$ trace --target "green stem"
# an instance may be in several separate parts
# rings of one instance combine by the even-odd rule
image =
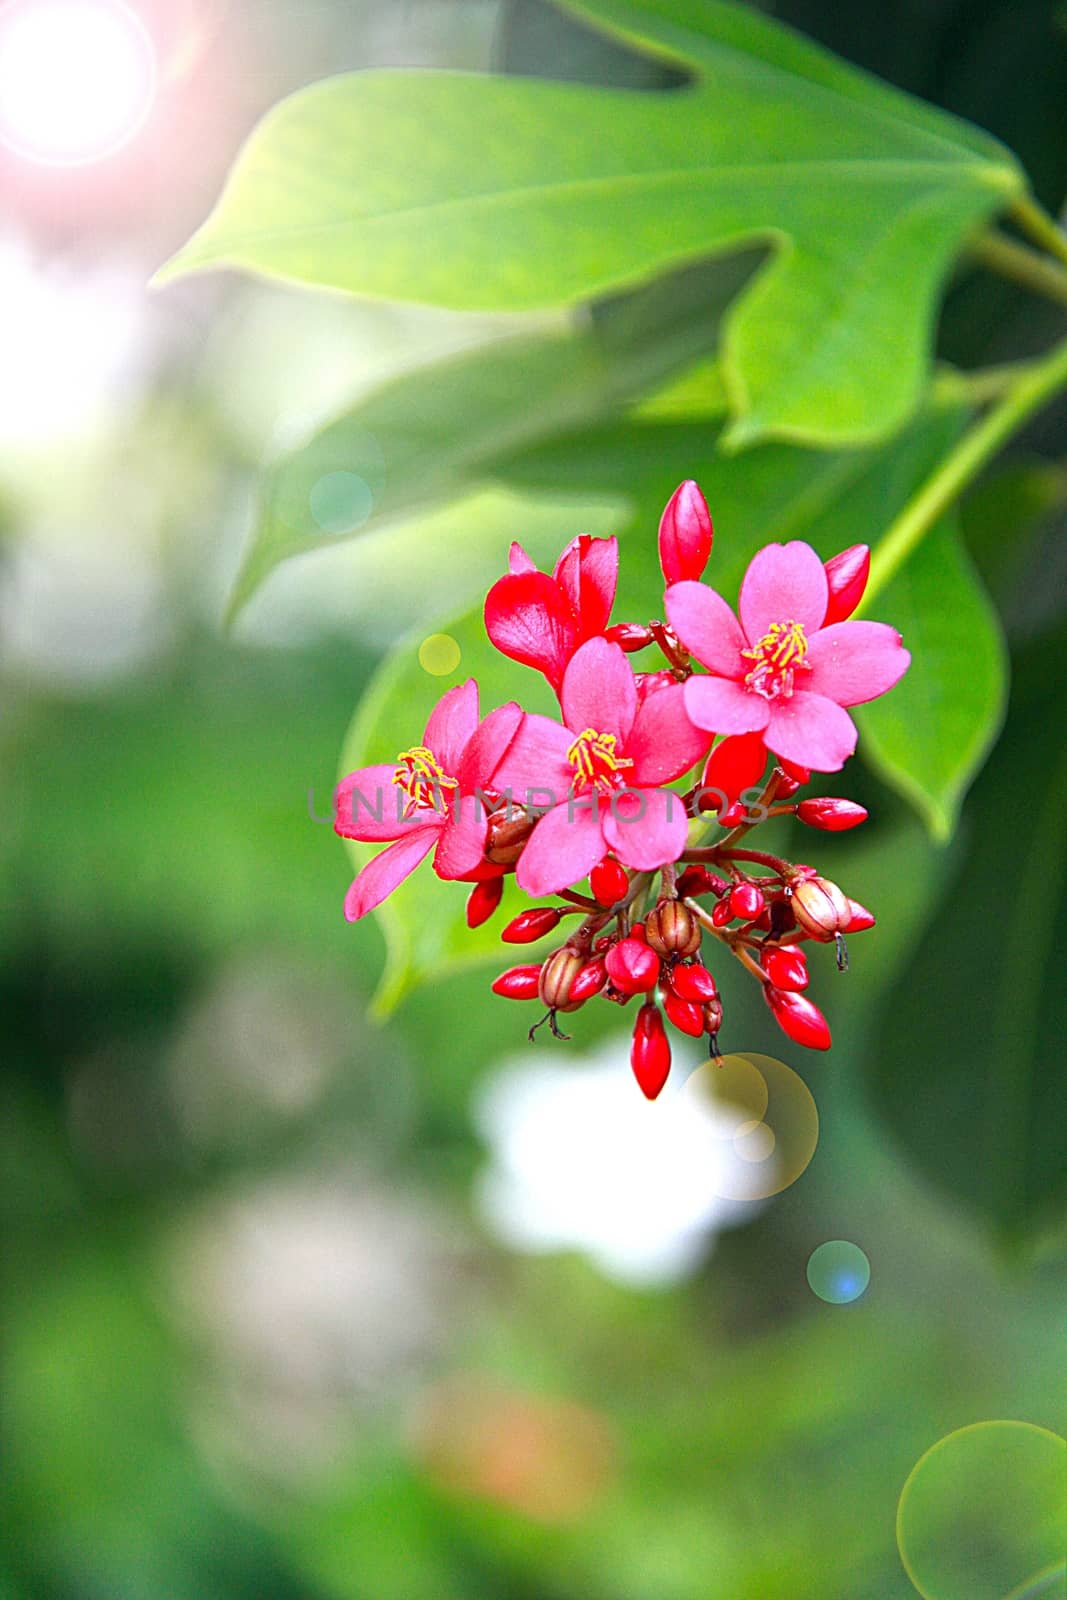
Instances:
[[[862,614],[891,580],[940,517],[999,450],[1050,398],[1067,385],[1067,340],[1022,372],[1008,394],[965,433],[889,528],[872,555],[870,578],[858,614]]]
[[[1018,227],[1039,246],[1067,265],[1067,235],[1031,196],[1019,196],[1012,203],[1009,214]]]
[[[981,264],[1035,293],[1067,306],[1067,270],[1038,253],[991,229],[976,239],[970,249],[970,256]]]

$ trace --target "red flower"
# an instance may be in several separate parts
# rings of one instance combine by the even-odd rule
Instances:
[[[592,639],[577,649],[563,676],[561,697],[565,726],[533,713],[526,716],[498,771],[497,781],[516,801],[551,806],[533,829],[517,868],[517,883],[530,895],[548,894],[583,879],[609,850],[630,867],[645,871],[675,860],[686,845],[687,819],[680,795],[660,787],[685,773],[707,749],[708,736],[694,728],[685,712],[683,685],[673,683],[639,697],[634,675],[621,648],[603,639]]]
[[[366,767],[346,776],[335,789],[335,831],[343,837],[364,841],[396,840],[358,873],[345,898],[345,917],[354,922],[381,903],[434,848],[433,870],[443,879],[463,879],[477,873],[483,862],[487,815],[482,798],[524,717],[517,703],[508,703],[479,722],[478,688],[474,679],[446,692],[431,714],[421,744],[399,754],[396,763]]]
[[[485,625],[492,643],[508,657],[542,672],[558,695],[568,663],[581,644],[605,632],[615,596],[618,568],[618,546],[615,537],[604,539],[583,535],[572,541],[562,553],[551,576],[538,570],[519,543],[511,546],[508,575],[500,579],[489,592],[485,605]]]
[[[739,602],[740,623],[725,600],[704,584],[686,580],[667,589],[666,606],[671,628],[711,675],[692,677],[685,685],[685,706],[696,727],[725,734],[761,733],[767,748],[791,762],[824,771],[837,771],[855,748],[857,733],[845,707],[872,700],[895,685],[911,661],[898,632],[885,624],[826,620],[850,613],[858,602],[857,579],[865,567],[859,547],[829,575],[811,546],[795,541],[767,546],[752,559],[742,583]]]

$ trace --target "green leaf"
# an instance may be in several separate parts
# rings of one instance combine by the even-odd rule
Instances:
[[[748,562],[759,547],[776,540],[806,539],[826,558],[864,537],[874,544],[928,471],[930,461],[957,433],[961,415],[951,407],[929,411],[891,445],[861,450],[814,452],[787,445],[766,445],[731,460],[716,453],[706,423],[625,422],[548,442],[497,463],[495,474],[518,495],[552,490],[560,498],[623,490],[631,508],[621,534],[621,566],[616,618],[642,620],[658,610],[662,586],[654,537],[660,508],[680,478],[695,470],[714,510],[717,534],[708,580],[733,601]],[[906,566],[874,610],[904,630],[914,656],[907,683],[906,737],[895,738],[884,725],[859,743],[881,773],[911,801],[940,838],[999,721],[1002,676],[977,695],[973,684],[982,677],[968,652],[979,637],[988,645],[990,663],[1002,663],[992,615],[950,529],[937,530]],[[481,684],[483,710],[513,697],[531,709],[556,710],[540,675],[504,660],[486,640],[480,603],[442,628],[461,646],[461,661],[449,678],[431,678],[417,662],[417,635],[391,655],[359,709],[346,741],[342,770],[391,759],[419,735],[430,709],[444,689],[472,674]],[[386,1011],[419,981],[500,953],[494,922],[471,935],[464,923],[464,886],[440,883],[424,868],[381,908],[389,961],[377,1004]],[[966,652],[956,625],[939,630],[938,623],[956,610],[972,630]],[[507,536],[523,534],[516,526],[500,536],[498,571],[505,570]],[[361,865],[372,852],[355,846],[353,856]],[[898,685],[881,705],[906,692]]]
[[[963,797],[1003,724],[1007,686],[1007,655],[997,615],[949,518],[931,531],[900,573],[874,604],[879,618],[892,622],[903,635],[913,656],[913,666],[891,695],[855,711],[864,755],[883,777],[916,806],[936,839],[951,837]]]
[[[967,807],[969,849],[936,917],[886,1007],[869,1062],[869,1090],[881,1118],[924,1176],[995,1228],[1008,1242],[1061,1221],[1067,1197],[1067,1084],[1060,1046],[1067,1024],[1067,994],[1063,982],[1067,953],[1067,820],[1062,803],[1067,761],[1048,736],[1058,714],[1059,666],[1067,639],[1062,634],[1018,665],[1007,728]]]
[[[737,301],[726,330],[725,371],[736,422],[727,439],[735,446],[770,435],[828,443],[873,438],[896,428],[916,405],[925,379],[931,325],[941,287],[966,237],[1024,187],[1013,157],[991,138],[866,77],[751,11],[703,0],[576,0],[570,9],[590,24],[689,73],[687,88],[657,93],[448,72],[368,72],[332,78],[299,92],[269,113],[244,147],[215,212],[159,278],[220,264],[367,295],[426,301],[459,308],[529,309],[592,298],[693,259],[758,243],[771,245],[774,259]]]
[[[230,599],[229,616],[234,616],[281,561],[356,537],[369,538],[419,509],[455,499],[492,479],[494,460],[550,435],[615,415],[640,397],[660,390],[714,350],[721,311],[744,273],[706,267],[685,271],[603,307],[569,327],[510,337],[391,380],[273,467],[267,479],[260,517]],[[701,363],[704,410],[725,406],[720,385],[716,394]],[[383,562],[398,559],[393,551],[382,551]],[[449,550],[436,553],[447,564]]]

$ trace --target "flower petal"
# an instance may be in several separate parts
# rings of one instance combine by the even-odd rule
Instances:
[[[685,581],[671,585],[666,591],[665,602],[668,621],[682,643],[709,670],[724,678],[742,678],[749,667],[741,653],[747,646],[745,635],[731,607],[718,593],[703,583]]]
[[[438,825],[416,827],[408,837],[400,839],[381,852],[359,873],[346,894],[344,908],[345,919],[353,923],[381,903],[415,868],[431,850],[439,834]]]
[[[721,796],[726,806],[736,802],[747,789],[754,788],[760,783],[767,764],[767,752],[762,733],[753,732],[727,736],[712,750],[702,774],[701,787],[709,792],[705,798],[709,806]]]
[[[456,776],[465,748],[478,726],[479,714],[478,684],[471,677],[466,682],[447,691],[437,703],[426,726],[423,743],[431,750],[447,776]]]
[[[523,721],[524,714],[516,702],[509,702],[491,712],[481,723],[468,743],[455,773],[460,785],[461,792],[472,793],[477,790],[489,788],[496,770]]]
[[[769,749],[789,760],[816,770],[828,772],[839,770],[854,751],[858,733],[847,711],[826,696],[805,690],[771,703],[770,719],[764,738]]]
[[[605,844],[599,803],[582,798],[560,804],[541,818],[532,832],[518,863],[516,874],[518,884],[527,893],[534,896],[551,893],[582,880],[605,854]]]
[[[571,542],[562,553],[553,574],[577,619],[577,642],[582,642],[603,632],[607,625],[616,592],[618,568],[618,543],[616,537],[604,538],[582,535]]]
[[[793,541],[785,545],[771,544],[759,551],[750,563],[741,586],[739,605],[741,621],[750,643],[755,644],[767,633],[772,623],[798,622],[809,635],[820,627],[825,617],[828,600],[828,582],[823,564],[811,546],[801,541]]]
[[[392,780],[396,771],[396,763],[389,765],[375,765],[356,770],[340,781],[334,793],[334,829],[341,837],[370,842],[395,839],[410,832],[411,823],[405,820],[403,814],[408,797]]]
[[[486,629],[493,644],[507,657],[542,671],[557,692],[576,641],[576,624],[559,585],[548,575],[535,570],[503,577],[489,590],[484,611]]]
[[[910,663],[910,654],[903,646],[900,634],[888,624],[863,621],[848,621],[834,624],[817,632],[810,640],[806,661],[811,670],[805,677],[805,691],[829,697],[843,706],[865,703],[887,691],[900,679]]]
[[[538,571],[536,565],[519,542],[515,541],[511,544],[509,552],[509,571],[512,575]]]
[[[603,833],[607,842],[624,864],[639,870],[649,870],[675,860],[685,848],[688,830],[688,820],[681,797],[666,788],[634,788],[615,795],[603,815]]]
[[[637,692],[632,668],[620,647],[602,638],[594,638],[582,645],[573,656],[564,676],[561,698],[565,724],[577,735],[588,728],[615,736],[623,747],[633,724],[637,705]]]
[[[697,676],[689,679],[684,686],[686,711],[694,725],[710,732],[729,734],[761,731],[768,724],[769,702],[737,682],[716,676]]]
[[[567,751],[574,739],[569,731],[551,719],[536,713],[527,713],[494,773],[493,787],[509,794],[514,803],[544,806],[557,804],[570,789],[575,774],[567,759]]]
[[[673,683],[667,687],[659,687],[641,698],[632,728],[625,744],[625,756],[635,764],[626,773],[630,785],[641,787],[671,781],[689,770],[707,751],[710,735],[692,723],[686,711],[684,685]]]
[[[486,835],[487,813],[483,803],[472,794],[457,794],[439,831],[439,837],[433,863],[434,871],[443,879],[454,880],[472,872],[483,860]]]

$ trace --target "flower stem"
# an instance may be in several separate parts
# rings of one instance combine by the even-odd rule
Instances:
[[[994,230],[989,230],[974,241],[969,254],[979,263],[1035,293],[1067,305],[1067,270],[1040,254]]]
[[[1067,340],[1022,372],[1004,398],[966,432],[891,525],[873,552],[868,585],[857,614],[862,614],[895,575],[935,523],[1012,435],[1018,431],[1041,406],[1067,385]]]
[[[1039,246],[1067,265],[1067,236],[1057,224],[1031,196],[1017,196],[1012,203],[1009,214],[1021,230],[1027,234]]]

